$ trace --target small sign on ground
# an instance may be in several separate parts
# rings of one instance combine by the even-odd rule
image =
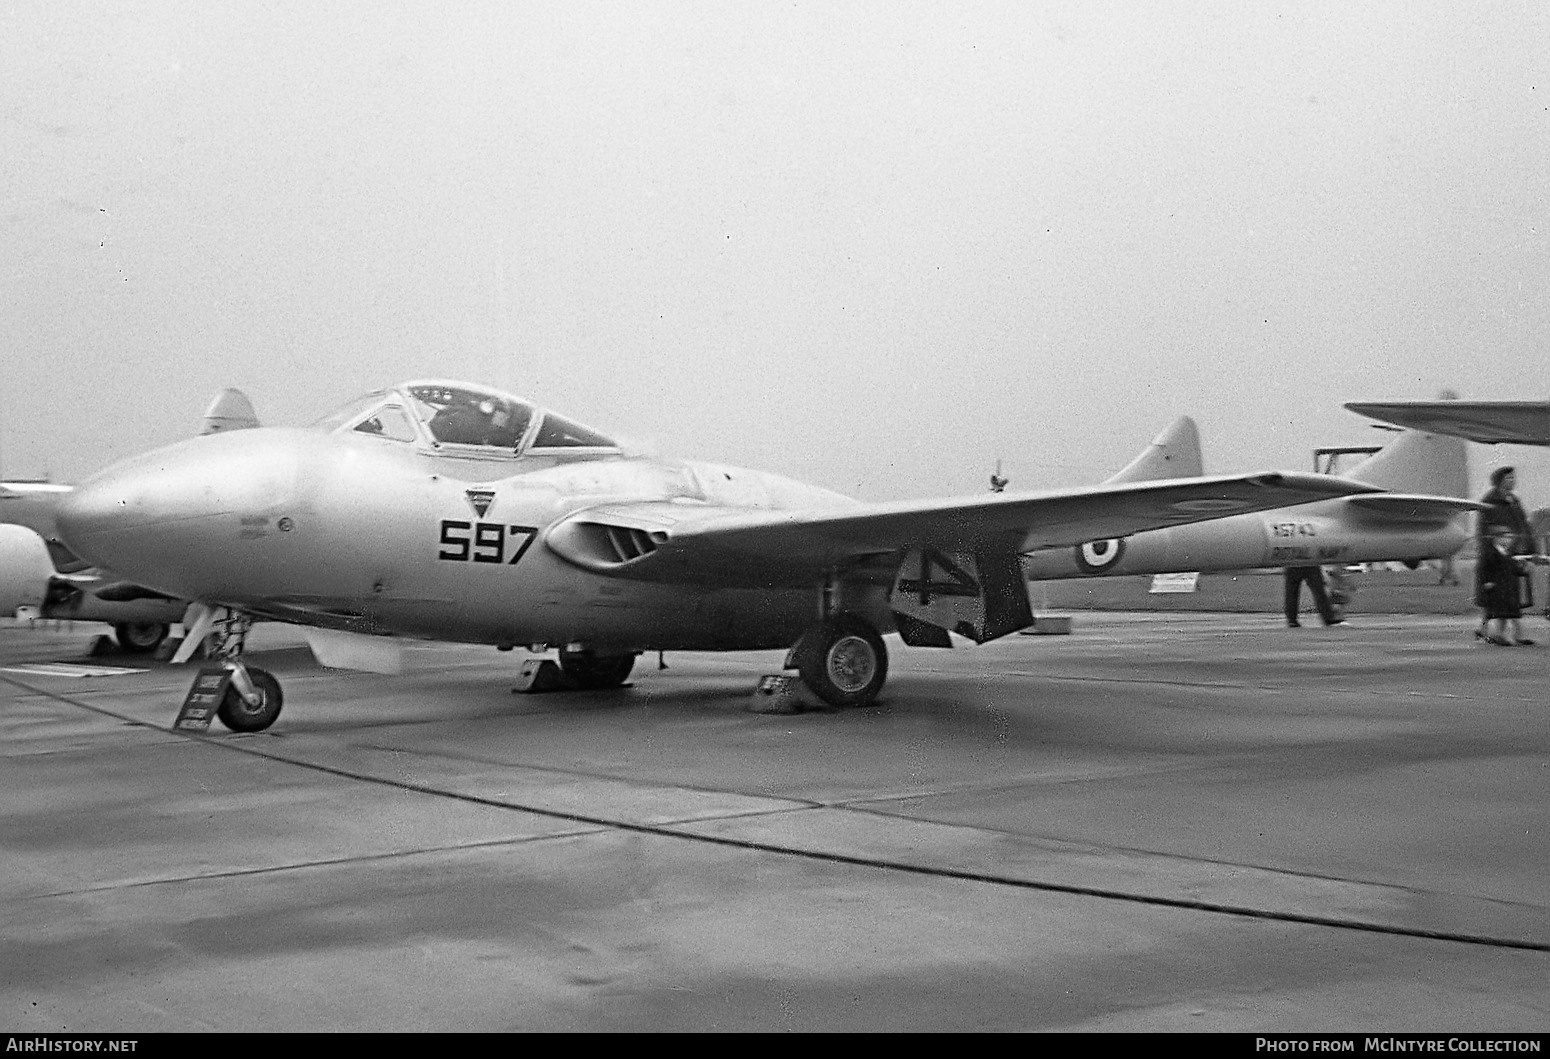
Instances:
[[[1192,593],[1196,591],[1200,575],[1198,571],[1185,573],[1160,573],[1153,576],[1152,583],[1148,593],[1155,594],[1180,593]]]
[[[220,706],[231,680],[231,672],[223,667],[209,667],[201,670],[196,677],[173,725],[173,730],[202,732],[207,731]]]

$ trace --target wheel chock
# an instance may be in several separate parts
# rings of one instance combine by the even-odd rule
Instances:
[[[523,660],[513,693],[539,693],[562,690],[570,686],[558,664],[551,659],[534,659]]]
[[[117,653],[117,643],[107,635],[99,634],[94,637],[87,652],[89,657],[99,657]]]
[[[1021,635],[1071,635],[1073,618],[1069,615],[1041,615],[1035,617],[1033,624],[1020,630]]]
[[[768,674],[760,677],[751,702],[748,708],[750,712],[766,714],[794,714],[811,711],[826,710],[831,708],[816,696],[798,676],[787,674]]]
[[[160,643],[153,653],[154,660],[164,662],[171,659],[183,642],[183,637],[169,637]]]

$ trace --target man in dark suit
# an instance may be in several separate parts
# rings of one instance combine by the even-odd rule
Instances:
[[[1302,583],[1306,582],[1315,605],[1325,626],[1345,625],[1345,621],[1335,610],[1327,592],[1323,570],[1320,565],[1285,567],[1284,610],[1288,627],[1300,628],[1299,614]]]

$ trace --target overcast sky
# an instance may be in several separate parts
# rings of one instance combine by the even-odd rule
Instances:
[[[190,434],[217,389],[239,386],[270,424],[305,423],[362,391],[409,378],[451,376],[493,384],[663,451],[774,470],[872,500],[979,492],[998,457],[1017,488],[1084,484],[1117,470],[1178,413],[1198,419],[1209,471],[1310,468],[1313,446],[1382,440],[1341,402],[1390,398],[1546,399],[1550,324],[1550,4],[1413,0],[1391,3],[928,3],[766,2],[92,3],[0,1],[0,473],[78,480],[110,461]],[[1550,457],[1478,449],[1477,469],[1509,457],[1526,471],[1525,494],[1550,500]]]

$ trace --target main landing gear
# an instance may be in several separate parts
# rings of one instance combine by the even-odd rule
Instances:
[[[807,630],[789,654],[787,668],[795,668],[804,684],[827,704],[837,707],[866,706],[875,699],[886,679],[888,664],[886,648],[876,629],[866,620],[855,614],[841,613],[827,618]]]
[[[559,666],[569,682],[579,688],[590,690],[608,689],[623,686],[632,669],[636,658],[634,653],[618,655],[596,654],[590,651],[560,649],[558,656]]]

